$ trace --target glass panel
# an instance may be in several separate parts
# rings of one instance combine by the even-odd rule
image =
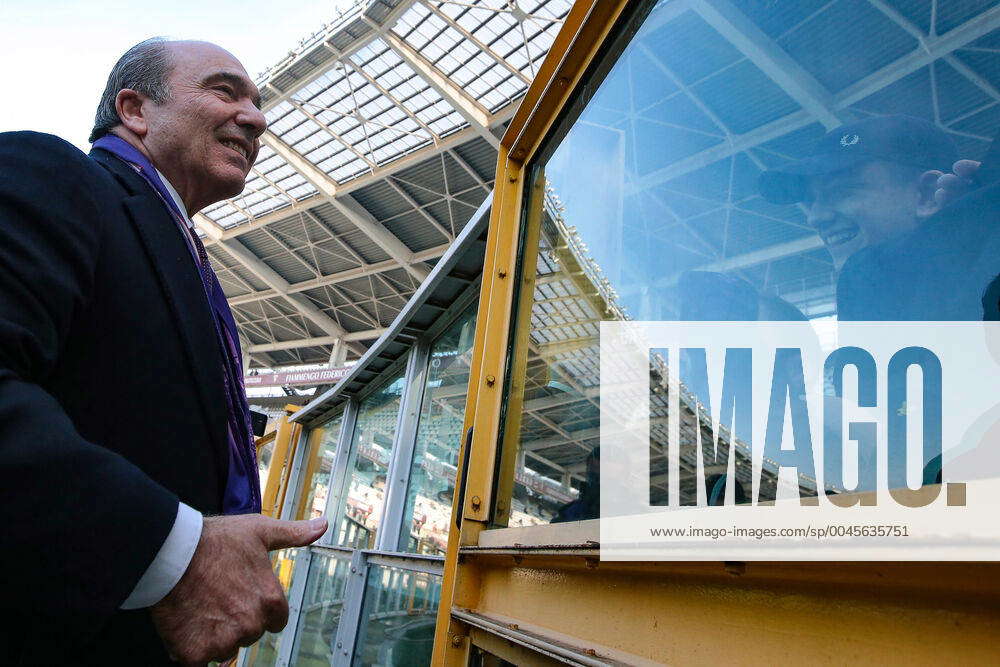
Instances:
[[[273,454],[276,441],[272,438],[269,442],[263,445],[258,451],[258,472],[260,488],[263,490],[266,485],[268,470]]]
[[[427,378],[417,432],[409,485],[403,517],[400,545],[408,552],[442,554],[446,552],[458,455],[462,439],[462,431],[475,329],[476,305],[472,304],[431,346]]]
[[[603,320],[808,321],[1000,319],[1000,228],[995,223],[999,159],[989,147],[1000,129],[998,23],[983,24],[994,2],[971,0],[949,3],[947,28],[922,4],[811,0],[793,3],[730,0],[723,9],[662,0],[640,3],[605,62],[596,68],[567,119],[532,166],[522,270],[535,273],[517,328],[507,409],[505,456],[517,456],[509,517],[497,512],[497,522],[515,525],[594,518],[598,510],[598,323]],[[707,392],[694,373],[698,360],[671,360],[655,350],[651,357],[651,501],[663,503],[667,488],[666,364],[677,362],[681,383],[681,504],[697,502],[696,437],[711,434],[696,416],[698,402],[709,404]],[[725,453],[706,472],[709,502],[719,501],[719,489],[734,488],[737,503],[751,495],[751,473],[742,430],[736,425],[735,486],[727,481]],[[760,501],[774,498],[778,470],[769,459],[762,476]],[[938,189],[937,172],[950,173],[957,158],[982,160],[955,167],[962,177]],[[816,494],[816,478],[800,475],[795,481],[803,496]],[[817,336],[817,346],[828,354],[836,342]],[[933,477],[933,459],[924,470]]]
[[[381,518],[388,466],[393,447],[398,414],[405,382],[401,373],[387,382],[385,386],[368,397],[361,403],[351,444],[351,452],[347,478],[345,482],[346,500],[340,512],[341,519],[336,538],[337,544],[357,548],[370,548],[374,545],[375,533]]]
[[[322,515],[325,511],[336,449],[341,430],[342,414],[328,423],[313,430],[309,437],[309,449],[304,478],[308,484],[303,490],[296,515],[296,519],[311,519]]]
[[[298,622],[290,665],[329,667],[344,601],[346,585],[350,574],[350,559],[326,555],[314,552],[310,564],[300,616]]]
[[[361,618],[353,661],[354,665],[397,667],[430,665],[436,616],[440,596],[441,576],[376,565],[372,565],[369,569]]]
[[[281,633],[266,632],[248,651],[247,665],[254,667],[272,667],[277,663],[278,653],[278,643]],[[273,558],[274,569],[287,598],[289,592],[297,554],[301,553],[302,549],[283,549],[274,553]]]

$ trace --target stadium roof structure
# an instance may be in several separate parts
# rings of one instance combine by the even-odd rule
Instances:
[[[306,41],[258,80],[270,128],[244,193],[197,216],[255,366],[313,363],[362,354],[387,327],[492,188],[498,140],[573,3],[569,0],[367,0]],[[666,294],[676,288],[676,273],[687,268],[732,273],[794,304],[810,318],[833,313],[835,274],[829,255],[799,206],[770,204],[759,197],[754,184],[761,171],[802,156],[823,132],[856,118],[902,112],[931,119],[954,138],[963,157],[980,157],[1000,126],[1000,5],[994,0],[805,0],[793,3],[761,3],[757,0],[676,0],[659,4],[649,19],[650,40],[626,59],[633,85],[609,101],[620,123],[657,123],[662,152],[627,176],[627,199],[663,211],[665,224],[649,247],[693,249],[689,256],[650,257],[675,267],[653,286]],[[630,317],[669,319],[670,313],[641,313],[627,307]],[[689,244],[663,244],[663,237],[692,237]],[[635,298],[624,289],[623,306]]]
[[[759,0],[675,0],[659,4],[646,21],[647,38],[618,62],[630,84],[595,97],[585,120],[593,126],[605,112],[612,130],[643,123],[662,150],[624,171],[623,207],[664,223],[651,231],[628,228],[630,242],[653,249],[640,275],[662,275],[649,286],[669,306],[679,272],[691,269],[739,275],[761,291],[782,296],[809,317],[829,316],[835,309],[835,274],[831,259],[799,205],[774,205],[760,198],[755,184],[762,171],[805,156],[816,139],[847,121],[878,115],[904,113],[932,120],[955,140],[963,157],[980,158],[1000,129],[1000,4],[995,0],[806,0],[764,3]],[[545,204],[531,321],[526,396],[522,407],[521,440],[527,467],[541,475],[576,487],[585,475],[585,456],[599,444],[598,325],[603,319],[647,319],[635,294],[605,274],[575,226],[573,204],[551,183]],[[493,119],[478,127],[462,116],[453,132],[365,173],[360,165],[344,166],[336,198],[348,193],[402,240],[415,257],[436,261],[449,241],[412,205],[386,203],[402,187],[456,237],[464,220],[484,222],[472,212],[485,198],[495,161],[494,137],[510,115],[517,93],[503,86],[525,81],[500,64],[488,75],[499,87],[493,103],[477,97]],[[372,352],[344,382],[317,398],[299,418],[327,418],[344,397],[359,391],[400,354],[414,332],[403,328],[411,311],[442,306],[433,299],[421,301],[434,287],[432,279]],[[229,229],[268,230],[279,237],[285,229],[310,225],[297,214],[304,207],[360,248],[376,247],[326,196],[313,193],[277,214],[259,214],[280,222],[218,222]],[[391,56],[400,39],[412,40],[432,60],[444,50],[456,56],[448,41],[421,42],[409,33],[417,17],[429,18],[433,12],[423,0],[403,8],[375,3],[366,11],[401,12],[390,37],[370,38]],[[395,259],[382,257],[383,273],[403,295],[419,279]],[[473,86],[457,63],[468,55],[434,65],[470,93]],[[695,410],[685,410],[680,421],[681,442],[690,444],[699,428]],[[301,272],[291,282],[290,296],[305,294],[317,308],[310,282],[321,280]],[[430,3],[452,18],[475,3],[463,1]],[[478,36],[497,56],[513,48],[520,31],[513,30],[507,48]],[[514,66],[530,78],[523,43],[534,35],[527,31]],[[399,312],[403,298],[378,297],[386,314]],[[549,4],[530,12],[560,16],[569,4]],[[292,351],[301,356],[329,353],[321,337],[314,347]],[[663,458],[653,461],[654,484],[665,485]],[[299,262],[271,244],[271,255],[293,268]],[[664,422],[654,422],[654,436],[666,443]],[[330,164],[351,165],[349,149]],[[684,449],[685,466],[694,466],[695,450]],[[435,196],[420,178],[436,178]],[[276,350],[280,345],[257,343],[251,349]],[[510,4],[500,19],[513,27]],[[269,104],[281,94],[264,86]],[[488,52],[474,62],[500,62]],[[676,315],[665,309],[648,320]],[[434,400],[448,401],[448,393],[437,391]],[[239,310],[249,297],[232,298]],[[736,473],[749,486],[749,472]]]
[[[257,79],[268,124],[258,159],[240,196],[213,205],[195,217],[238,324],[253,367],[319,363],[359,356],[383,333],[492,189],[499,138],[572,5],[572,0],[369,0],[357,3]]]

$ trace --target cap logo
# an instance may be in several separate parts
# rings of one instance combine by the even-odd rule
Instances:
[[[846,134],[841,137],[840,141],[840,145],[845,148],[856,144],[861,140],[858,134]]]

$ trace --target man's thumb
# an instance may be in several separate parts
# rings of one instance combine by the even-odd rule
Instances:
[[[262,526],[261,533],[263,541],[269,551],[282,548],[306,546],[317,540],[326,531],[327,523],[326,518],[320,517],[311,520],[285,521],[271,519]]]

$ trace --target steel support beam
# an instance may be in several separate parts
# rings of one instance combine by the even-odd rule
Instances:
[[[834,110],[844,109],[864,99],[874,93],[1000,27],[1000,4],[990,9],[939,37],[929,38],[917,49],[859,81],[849,86],[835,96]],[[638,178],[628,190],[630,194],[648,189],[721,160],[795,131],[812,123],[814,119],[809,112],[801,109],[724,143],[719,144],[668,166]]]
[[[431,215],[405,190],[391,177],[387,177],[385,182],[418,213],[433,227],[444,236],[446,240],[450,242],[454,240],[454,236],[446,229]]]
[[[262,141],[283,158],[322,194],[337,209],[417,280],[422,281],[430,271],[414,258],[414,253],[349,194],[338,195],[338,184],[299,153],[268,130],[261,136]]]
[[[269,130],[260,136],[260,142],[269,147],[282,158],[305,179],[323,195],[331,198],[336,196],[338,187],[337,182],[320,170],[301,154],[283,141]]]
[[[837,107],[843,107],[856,103],[890,84],[895,82],[959,48],[987,34],[1000,27],[1000,4],[985,11],[974,18],[938,37],[928,38],[922,46],[842,91],[837,96]]]
[[[790,256],[797,255],[824,247],[822,240],[818,235],[812,235],[795,240],[777,244],[755,251],[722,259],[696,267],[700,271],[707,271],[724,273],[761,264]],[[679,279],[681,274],[673,274],[660,279],[654,284],[658,287],[670,287],[675,285]]]
[[[291,294],[348,281],[363,277],[403,268],[396,260],[386,260],[381,262],[370,264],[317,278],[291,284],[287,292]],[[282,295],[274,289],[262,291],[228,298],[230,305],[239,305],[272,298]],[[442,257],[450,245],[443,244],[414,254],[414,258],[421,262]]]
[[[429,273],[429,269],[421,262],[415,258],[415,253],[410,249],[381,223],[351,195],[347,194],[331,199],[331,204],[365,234],[381,247],[388,255],[398,263],[412,276],[421,283]]]
[[[299,312],[331,336],[340,338],[348,333],[342,326],[316,306],[304,296],[289,293],[290,284],[252,252],[240,241],[233,239],[222,243],[223,247],[233,258],[252,272],[287,301]],[[355,345],[352,349],[359,354],[363,354],[365,348]]]
[[[457,31],[464,37],[471,42],[483,52],[491,57],[509,72],[520,80],[526,85],[530,84],[531,79],[525,75],[518,69],[509,63],[502,55],[497,53],[488,45],[479,39],[471,32],[456,21],[440,10],[440,8],[427,0],[417,0],[422,4],[431,12],[448,25]]]
[[[727,0],[688,0],[691,7],[700,17],[742,53],[767,76],[778,85],[793,99],[829,130],[839,126],[845,121],[846,115],[835,110],[833,96],[822,85],[744,14]]]
[[[338,186],[338,194],[347,194],[372,184],[400,171],[409,168],[423,160],[432,158],[445,151],[468,142],[478,136],[478,132],[472,127],[466,127],[442,139],[437,145],[429,144],[403,157],[380,166],[376,171],[365,174]],[[252,222],[224,229],[222,233],[222,239],[235,238],[275,222],[289,218],[294,214],[303,212],[327,202],[331,199],[320,192],[278,210],[255,217]],[[510,104],[491,116],[490,126],[501,125],[512,117],[518,104]],[[209,235],[206,240],[206,247],[217,242]]]
[[[343,137],[306,108],[301,102],[293,98],[289,98],[288,103],[327,133],[336,141],[345,147],[358,158],[365,162],[373,170],[379,167],[374,160],[357,150],[354,145],[343,139]],[[350,114],[342,114],[347,117]]]
[[[744,134],[734,136],[731,140],[723,142],[636,179],[627,193],[632,194],[649,189],[727,158],[807,126],[816,121],[807,111],[800,110],[773,121]]]
[[[499,140],[490,130],[490,113],[465,91],[460,88],[411,46],[391,31],[387,31],[383,37],[391,49],[419,75],[444,99],[458,112],[475,131],[497,150],[499,146]]]
[[[323,44],[330,57],[308,68],[297,80],[289,90],[282,90],[270,83],[282,73],[293,67],[297,62],[306,56],[307,50],[291,59],[281,69],[275,68],[268,72],[268,81],[263,84],[277,93],[273,96],[267,98],[263,105],[263,111],[267,111],[289,98],[299,90],[309,85],[332,68],[338,57],[347,57],[369,44],[373,38],[395,24],[410,7],[413,2],[400,2],[383,20],[382,26],[365,16],[364,20],[376,30],[376,35],[368,33],[359,36],[342,49],[333,49],[329,42],[339,30],[351,22],[352,12],[321,42],[316,45]],[[359,8],[358,14],[364,17],[364,10]]]
[[[332,348],[328,363],[329,367],[334,368],[338,368],[344,366],[346,359],[346,355],[347,349],[345,341],[342,339],[335,339],[332,343]]]
[[[465,159],[453,149],[448,149],[447,154],[474,179],[481,188],[488,193],[491,191],[491,187]]]
[[[897,25],[921,43],[925,43],[929,35],[894,8],[881,0],[868,0],[870,4],[884,14]],[[995,100],[1000,101],[1000,91],[991,83],[959,60],[953,54],[943,56],[943,60]]]
[[[336,345],[338,341],[342,340],[348,343],[358,341],[376,339],[386,331],[385,327],[347,333],[342,336],[326,336],[291,340],[260,344],[251,344],[248,349],[249,354],[255,354],[299,348],[332,345]]]

